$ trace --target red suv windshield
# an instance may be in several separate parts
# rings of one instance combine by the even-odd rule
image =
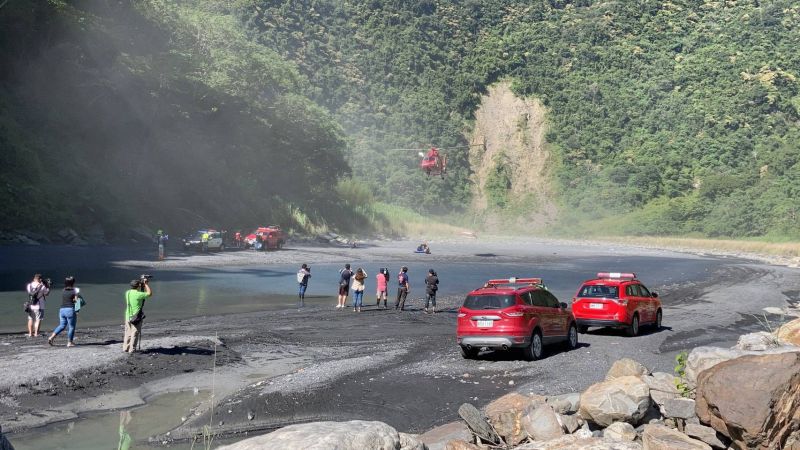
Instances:
[[[512,306],[516,304],[515,295],[470,295],[466,298],[463,306],[468,309],[477,310],[502,309]]]
[[[618,286],[594,285],[583,285],[577,297],[586,298],[609,298],[614,299],[618,298]]]

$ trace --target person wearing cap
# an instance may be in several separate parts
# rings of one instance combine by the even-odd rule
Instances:
[[[426,301],[424,311],[428,313],[429,302],[431,305],[431,313],[435,313],[436,303],[436,295],[438,288],[439,280],[437,275],[433,268],[428,270],[428,274],[425,279],[426,289]]]
[[[152,291],[146,278],[140,279],[132,280],[130,284],[131,289],[125,292],[126,305],[125,318],[125,332],[123,342],[123,351],[129,353],[134,353],[139,345],[144,316],[143,311],[143,306],[146,299],[152,296]]]
[[[395,306],[395,310],[400,309],[400,311],[404,311],[404,305],[408,294],[410,290],[409,278],[407,273],[409,269],[404,265],[398,275],[398,285],[397,296]]]
[[[340,275],[338,297],[338,302],[336,308],[344,308],[349,291],[350,287],[350,281],[353,273],[350,269],[351,265],[347,263],[344,268],[339,271]]]
[[[308,283],[308,279],[311,277],[310,270],[307,264],[303,263],[300,269],[297,274],[297,279],[299,286],[298,296],[299,298],[299,306],[304,308],[304,298]]]
[[[44,317],[45,307],[45,301],[50,292],[48,282],[42,279],[42,275],[38,273],[34,275],[32,281],[26,286],[26,290],[31,302],[26,312],[28,315],[28,322],[27,320],[28,332],[27,337],[38,337],[41,323]]]

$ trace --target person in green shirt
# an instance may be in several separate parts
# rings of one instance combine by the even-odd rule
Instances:
[[[123,351],[132,353],[139,347],[139,343],[144,316],[143,311],[143,307],[146,299],[152,295],[152,291],[146,278],[131,281],[131,289],[125,292],[126,305],[125,318],[125,333],[123,341]]]

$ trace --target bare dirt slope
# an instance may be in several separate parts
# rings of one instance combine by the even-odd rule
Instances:
[[[526,228],[539,228],[553,222],[558,212],[550,185],[550,154],[545,143],[546,123],[546,110],[539,100],[518,98],[510,89],[511,82],[504,81],[490,87],[487,94],[482,97],[480,107],[475,114],[475,125],[471,138],[471,144],[485,144],[471,147],[470,163],[474,171],[475,193],[473,207],[479,212],[485,211],[489,204],[485,188],[488,175],[500,160],[509,168],[511,181],[510,192],[511,207],[528,205],[535,212],[524,218]],[[497,225],[490,222],[486,226]]]

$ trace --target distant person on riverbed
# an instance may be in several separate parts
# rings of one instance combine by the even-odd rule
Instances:
[[[376,306],[380,306],[381,298],[384,303],[384,309],[388,308],[387,307],[387,287],[389,279],[389,270],[386,268],[381,268],[379,272],[376,276],[376,282],[377,290],[376,294],[377,300]]]
[[[430,312],[435,314],[436,302],[436,294],[438,290],[439,279],[434,269],[429,269],[428,274],[425,280],[426,288],[426,301],[424,311],[428,312],[429,303],[431,304],[431,308]]]
[[[46,295],[50,292],[48,283],[44,282],[41,274],[35,274],[32,281],[27,285],[26,290],[28,294],[29,302],[26,312],[28,316],[28,332],[27,337],[39,336],[40,325],[44,316]]]
[[[146,278],[131,281],[131,289],[125,293],[126,304],[125,319],[125,332],[123,342],[123,352],[134,353],[139,346],[144,317],[143,307],[146,299],[152,296],[152,291]]]
[[[299,284],[299,290],[298,294],[299,300],[299,306],[304,308],[304,298],[308,283],[308,280],[311,276],[310,272],[310,268],[304,263],[301,267],[297,274],[297,280]]]
[[[362,268],[358,268],[355,273],[352,288],[354,292],[354,312],[361,312],[363,303],[363,296],[365,288],[365,281],[367,277],[366,272]]]
[[[62,293],[62,302],[59,312],[60,324],[52,333],[48,340],[48,344],[52,345],[55,338],[66,328],[68,332],[68,338],[67,347],[74,347],[74,337],[77,318],[75,308],[75,304],[78,299],[79,290],[75,286],[75,278],[69,275],[64,282],[64,289]]]
[[[336,308],[344,308],[349,291],[350,287],[350,280],[353,274],[354,273],[350,270],[351,264],[347,263],[344,268],[339,271],[340,275],[338,297],[338,302]]]
[[[397,296],[395,306],[395,310],[400,309],[400,311],[404,311],[404,305],[408,294],[410,290],[409,278],[407,273],[409,269],[404,265],[398,275],[398,285]]]

